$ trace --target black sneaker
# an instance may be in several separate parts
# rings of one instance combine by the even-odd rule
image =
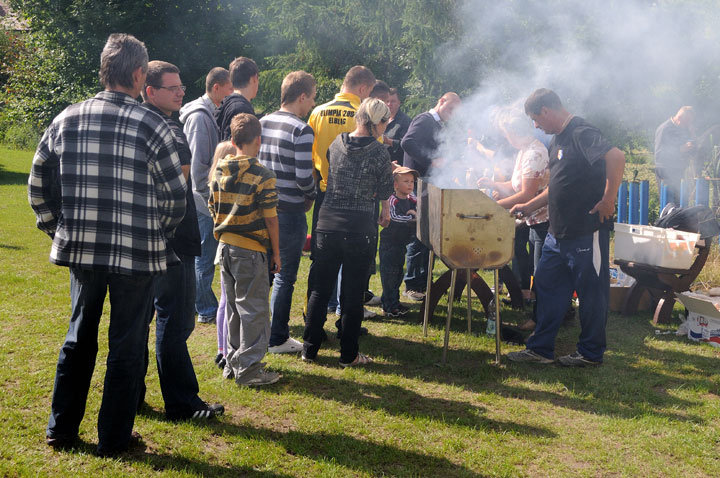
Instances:
[[[384,316],[388,318],[397,318],[401,316],[402,315],[399,310],[400,309],[394,309],[390,311],[384,311]]]
[[[191,420],[208,420],[224,414],[224,406],[220,404],[213,404],[211,405],[203,402],[203,406],[193,411],[184,414],[176,415],[168,414],[167,418],[172,421]]]
[[[411,309],[402,304],[399,304],[397,308],[399,314],[402,316],[406,315],[410,310]]]
[[[226,365],[226,360],[222,353],[218,353],[215,358],[214,362],[221,370],[224,369],[225,363]]]
[[[596,361],[590,360],[586,358],[580,353],[576,351],[576,352],[570,354],[559,358],[558,361],[561,365],[571,367],[598,366],[602,364],[602,361]]]

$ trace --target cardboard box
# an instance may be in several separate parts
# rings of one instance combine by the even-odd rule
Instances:
[[[688,338],[695,341],[707,342],[716,347],[720,347],[720,310],[717,309],[720,304],[720,297],[712,297],[690,292],[685,292],[681,294],[676,294],[677,299],[685,305],[689,312],[687,321],[688,329]]]

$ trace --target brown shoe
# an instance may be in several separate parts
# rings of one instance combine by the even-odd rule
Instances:
[[[536,323],[533,319],[529,319],[528,320],[516,328],[520,329],[518,330],[527,331],[532,331],[535,329]]]

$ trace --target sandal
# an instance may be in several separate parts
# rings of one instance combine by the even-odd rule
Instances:
[[[344,368],[358,366],[373,363],[373,359],[370,357],[361,353],[358,353],[357,357],[350,363],[339,362],[339,365]]]

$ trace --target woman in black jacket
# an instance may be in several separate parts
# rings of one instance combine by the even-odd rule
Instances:
[[[340,134],[328,149],[329,171],[326,194],[318,217],[316,244],[314,254],[317,277],[309,298],[302,356],[303,361],[314,361],[321,344],[328,303],[339,269],[343,268],[341,287],[340,365],[344,367],[362,365],[372,362],[371,358],[358,352],[358,341],[363,313],[363,299],[368,271],[368,258],[373,228],[378,228],[373,215],[378,200],[386,200],[393,191],[392,169],[388,151],[376,138],[382,137],[389,121],[390,111],[381,100],[369,98],[363,101],[355,115],[356,128],[353,132]]]

